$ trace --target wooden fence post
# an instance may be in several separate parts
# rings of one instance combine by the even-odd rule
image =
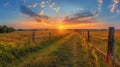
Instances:
[[[32,34],[32,41],[35,42],[35,31],[33,29]]]
[[[109,27],[109,33],[108,38],[108,42],[107,55],[107,64],[108,62],[109,67],[112,67],[112,59],[114,59],[114,36],[115,28],[113,27]]]
[[[87,33],[88,37],[87,35],[88,41],[90,41],[90,31],[88,31]]]

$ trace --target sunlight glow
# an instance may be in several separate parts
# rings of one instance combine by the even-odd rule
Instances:
[[[57,27],[57,29],[62,30],[66,29],[65,28],[65,25],[63,24],[58,24]]]
[[[58,27],[59,34],[62,35],[65,33],[65,25],[61,24],[59,24]]]
[[[63,26],[59,26],[59,29],[64,29],[64,27]]]

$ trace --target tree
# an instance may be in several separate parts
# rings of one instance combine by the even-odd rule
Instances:
[[[2,26],[0,26],[0,33],[2,33]]]
[[[5,25],[2,26],[2,31],[3,33],[7,33],[8,27]]]
[[[12,27],[9,27],[8,30],[8,32],[14,32],[16,30]]]
[[[7,25],[2,25],[4,26],[0,26],[0,33],[5,33],[14,32],[16,30],[12,27],[7,27]]]

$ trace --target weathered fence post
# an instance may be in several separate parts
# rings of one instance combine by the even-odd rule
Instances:
[[[88,31],[87,34],[88,41],[90,41],[90,31]]]
[[[33,29],[32,34],[32,41],[35,42],[35,31]]]
[[[108,43],[107,56],[107,62],[109,66],[110,67],[112,67],[112,60],[114,57],[114,36],[115,28],[113,27],[109,27],[109,32],[108,39]]]

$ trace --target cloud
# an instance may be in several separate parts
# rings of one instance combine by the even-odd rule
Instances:
[[[41,8],[44,8],[45,6],[45,2],[44,1],[40,3]]]
[[[120,14],[120,10],[118,9],[116,10],[117,14]]]
[[[36,3],[32,5],[27,6],[30,8],[36,8],[38,5],[38,3]]]
[[[38,3],[36,3],[31,6],[34,8],[36,8],[38,5]]]
[[[52,8],[54,8],[55,3],[53,2],[51,3],[50,3],[49,7]]]
[[[85,9],[83,8],[75,8],[74,10],[76,11],[77,10],[81,11]]]
[[[61,12],[60,11],[60,8],[59,7],[55,7],[55,2],[54,2],[51,0],[50,0],[46,2],[50,5],[48,6],[57,13]]]
[[[25,7],[27,6],[21,5],[20,7],[21,13],[25,15],[30,17],[38,22],[40,22],[44,21],[48,19],[48,16],[39,15],[35,13],[29,8]]]
[[[23,3],[26,3],[27,0],[19,0]]]
[[[59,13],[60,9],[61,8],[53,8],[54,11],[58,13]]]
[[[67,17],[62,21],[69,24],[76,24],[87,23],[91,23],[95,21],[94,16],[96,15],[94,13],[87,11],[89,12],[78,13],[74,14],[69,17]]]
[[[98,11],[101,11],[102,3],[103,5],[103,0],[98,0]]]
[[[9,5],[9,3],[5,3],[2,5],[7,6]]]
[[[41,10],[39,14],[39,15],[43,15],[44,14],[44,10]]]
[[[120,0],[113,0],[114,3],[118,4],[119,2],[118,1]]]
[[[60,12],[60,8],[58,7],[54,7],[55,3],[53,3],[50,5],[48,6],[53,9],[56,13],[59,13]]]
[[[113,14],[114,13],[118,5],[119,1],[120,0],[113,0],[113,3],[110,10]]]
[[[95,16],[99,16],[99,11],[94,11],[92,12]]]

